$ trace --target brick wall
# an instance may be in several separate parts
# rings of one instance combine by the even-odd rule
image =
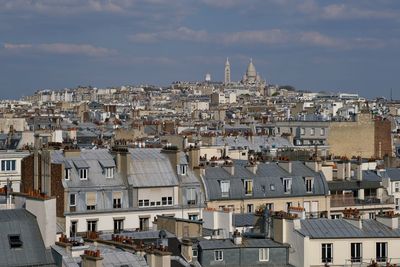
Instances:
[[[391,122],[388,120],[377,119],[376,121],[375,119],[375,156],[379,158],[383,158],[385,155],[392,156],[392,148],[391,127]]]

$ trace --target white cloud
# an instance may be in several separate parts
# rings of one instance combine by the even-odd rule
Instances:
[[[25,51],[41,53],[59,54],[64,55],[83,55],[93,57],[102,57],[111,55],[116,54],[116,51],[111,49],[101,47],[97,47],[89,44],[79,44],[57,43],[30,44],[21,44],[5,43],[3,47],[5,50],[15,52],[25,52]]]

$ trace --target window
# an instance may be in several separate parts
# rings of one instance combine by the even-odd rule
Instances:
[[[71,168],[65,168],[65,180],[70,180],[71,178]]]
[[[88,178],[88,169],[79,169],[79,175],[81,180],[87,180]]]
[[[76,221],[71,221],[70,234],[72,236],[76,236],[77,230],[77,226],[78,222]]]
[[[69,206],[71,207],[75,207],[76,205],[76,195],[75,193],[71,193],[69,196]]]
[[[303,135],[305,135],[305,128],[301,128],[300,130],[300,134]]]
[[[197,221],[199,219],[198,216],[199,218],[198,214],[189,214],[188,217],[189,220],[192,220]]]
[[[113,178],[114,176],[114,169],[113,167],[109,167],[104,169],[105,177],[108,178]]]
[[[259,261],[269,261],[269,249],[267,248],[260,248],[259,251]]]
[[[114,233],[119,233],[123,231],[123,224],[124,220],[122,219],[114,219]]]
[[[361,257],[362,259],[361,252],[361,243],[351,243],[351,262],[361,262]]]
[[[1,163],[1,171],[16,171],[16,160],[2,160]]]
[[[97,199],[96,192],[87,192],[86,195],[86,202],[87,210],[94,210],[96,209]]]
[[[333,245],[331,244],[322,244],[322,262],[325,263],[332,263],[333,261],[333,253],[332,249]]]
[[[308,177],[306,178],[305,179],[306,192],[308,193],[312,193],[313,192],[313,188],[314,180],[312,177]]]
[[[230,183],[230,181],[221,181],[221,183],[220,184],[222,197],[229,197]]]
[[[311,128],[310,131],[310,135],[314,136],[315,134],[315,128]]]
[[[162,204],[164,206],[168,205],[167,204],[167,197],[162,197],[161,205]]]
[[[320,135],[323,136],[325,135],[325,128],[321,128],[320,131]]]
[[[245,195],[252,195],[253,189],[253,181],[251,180],[246,180],[244,181]]]
[[[253,213],[254,211],[254,205],[252,204],[247,204],[247,213]]]
[[[387,253],[388,255],[387,247],[387,243],[385,242],[377,242],[376,245],[376,261],[379,262],[386,262],[387,260]]]
[[[375,212],[369,212],[368,215],[369,215],[369,219],[375,219],[376,215]]]
[[[400,210],[400,198],[395,198],[395,208],[396,210]]]
[[[217,261],[223,261],[223,251],[219,250],[215,250],[214,253],[214,260]]]
[[[193,257],[198,257],[198,250],[196,249],[192,249],[192,253]]]
[[[122,192],[113,192],[113,207],[114,209],[118,208],[122,208]]]
[[[275,185],[274,184],[270,184],[270,189],[271,191],[275,191]]]
[[[186,175],[187,173],[187,164],[180,164],[179,170],[179,174],[182,175]]]
[[[394,185],[394,191],[396,192],[400,192],[400,182],[395,182]]]
[[[145,207],[150,206],[150,202],[147,198],[147,200],[144,200],[144,206],[147,206]]]
[[[88,220],[87,223],[87,231],[92,232],[96,232],[97,230],[97,220]]]
[[[16,234],[11,234],[13,235],[8,235],[9,243],[11,249],[20,248],[21,248],[23,244],[21,240],[20,235]]]
[[[292,202],[287,202],[286,205],[287,211],[288,213],[291,206],[292,208]]]
[[[168,205],[173,205],[172,197],[168,197],[167,199],[168,203]]]
[[[272,211],[273,209],[274,211],[274,204],[272,203],[266,203],[266,207],[267,209]]]
[[[186,188],[187,204],[190,205],[195,205],[196,203],[196,192],[195,188],[188,188],[187,190]]]
[[[143,218],[139,218],[139,227],[141,231],[145,231],[149,229],[149,217],[141,217]]]
[[[155,201],[151,201],[150,204],[150,206],[155,206]]]
[[[333,214],[335,215],[331,215],[331,219],[340,219],[341,218],[340,214]]]
[[[285,193],[289,193],[291,192],[292,180],[291,178],[285,178],[283,179],[284,191]]]

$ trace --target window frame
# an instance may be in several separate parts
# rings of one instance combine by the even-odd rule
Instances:
[[[376,242],[376,261],[379,262],[386,262],[388,258],[388,242]],[[385,255],[382,255],[382,253],[383,251]],[[379,250],[378,248],[379,245]],[[379,252],[379,256],[378,254]]]
[[[223,261],[223,250],[214,250],[214,261]]]
[[[64,175],[64,179],[69,181],[70,179],[71,181],[71,175],[72,171],[71,173],[71,168],[65,168]]]
[[[332,263],[333,261],[333,243],[322,243],[321,246],[321,262],[324,263]],[[328,252],[328,251],[330,250],[330,256]],[[329,256],[331,257],[328,257]]]
[[[249,179],[245,179],[244,182],[244,187],[245,195],[248,196],[252,196],[253,194],[253,180]],[[249,186],[250,184],[250,188]]]
[[[284,188],[284,193],[286,194],[290,194],[292,190],[292,178],[283,178],[282,181]]]
[[[80,168],[79,171],[79,176],[80,180],[88,180],[88,178],[89,168]]]
[[[259,261],[262,262],[268,262],[269,260],[269,248],[259,248]]]
[[[350,245],[350,250],[351,262],[354,263],[360,263],[362,260],[362,243],[358,242],[352,242]]]
[[[305,180],[306,193],[313,193],[314,185],[314,177],[305,177],[304,182]]]
[[[115,168],[113,167],[106,167],[105,169],[104,167],[104,172],[105,178],[110,179],[114,178]]]
[[[69,207],[76,207],[76,195],[78,194],[74,193],[70,193],[69,196]],[[72,205],[72,195],[73,197],[74,202]]]
[[[14,159],[4,159],[6,160],[1,160],[1,171],[4,172],[15,172],[17,170],[16,165],[16,160]]]

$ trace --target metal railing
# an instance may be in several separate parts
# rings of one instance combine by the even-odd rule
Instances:
[[[394,204],[394,198],[389,198],[385,200],[380,199],[375,197],[366,197],[365,199],[361,199],[354,197],[348,197],[342,196],[338,197],[334,196],[331,196],[331,201],[330,199],[331,207],[341,207],[358,206],[377,205],[390,204]]]
[[[353,259],[347,259],[345,265],[343,266],[348,267],[360,267],[379,266],[390,266],[394,265],[398,266],[400,263],[400,258],[389,258],[385,257],[383,258],[368,258],[370,259],[363,258],[357,259],[357,262]]]

